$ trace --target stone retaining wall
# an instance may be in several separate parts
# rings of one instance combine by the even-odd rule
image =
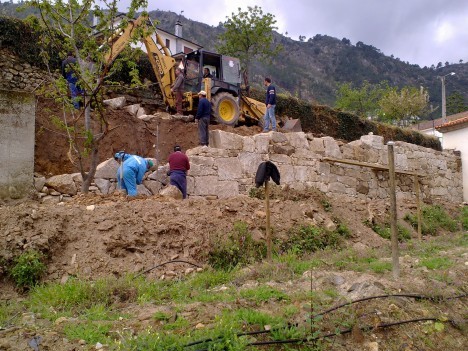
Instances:
[[[311,134],[270,132],[253,136],[243,136],[216,130],[210,132],[210,147],[198,147],[186,151],[192,165],[187,178],[189,196],[226,198],[248,193],[254,185],[254,179],[259,163],[269,160],[276,164],[281,174],[281,184],[299,190],[314,188],[326,193],[344,194],[365,199],[388,199],[388,172],[374,170],[358,166],[327,162],[324,158],[344,159],[383,165],[388,165],[387,146],[383,144],[383,136],[366,135],[355,141],[348,143],[339,142],[330,137],[314,138]],[[460,156],[448,151],[442,152],[402,142],[395,142],[395,151],[396,169],[422,174],[421,187],[423,198],[433,200],[442,200],[455,203],[462,203],[462,180]],[[58,201],[57,195],[73,196],[79,191],[81,176],[76,174],[56,176],[49,179],[36,180],[36,187],[47,201]],[[118,165],[112,158],[98,165],[92,191],[105,194],[114,192],[116,183],[115,176]],[[153,172],[139,189],[139,194],[156,195],[168,184],[167,164]],[[411,175],[397,174],[397,198],[414,200],[414,181]]]
[[[7,90],[18,90],[31,92],[36,90],[47,78],[46,74],[44,72],[28,63],[22,62],[16,57],[4,51],[0,51],[0,89]]]
[[[366,198],[388,198],[388,173],[358,166],[326,162],[324,158],[346,159],[384,165],[388,164],[387,146],[383,144],[383,136],[366,135],[355,141],[348,143],[338,142],[331,137],[315,138],[304,133],[284,133],[273,132],[246,137],[217,130],[210,133],[211,143],[209,148],[198,147],[188,151],[192,167],[188,179],[188,191],[190,195],[203,196],[215,195],[220,198],[246,194],[254,185],[254,178],[258,165],[263,161],[269,160],[276,164],[281,174],[281,183],[299,190],[309,187],[318,189],[326,193],[335,193]],[[438,198],[455,203],[462,202],[461,158],[448,150],[442,152],[402,142],[394,142],[396,169],[423,174],[421,181],[423,197],[434,199]],[[408,175],[397,175],[398,198],[414,198],[413,176]]]

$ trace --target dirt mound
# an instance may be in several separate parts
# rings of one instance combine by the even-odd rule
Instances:
[[[204,265],[214,236],[227,238],[235,222],[242,221],[246,223],[255,240],[264,240],[265,227],[265,214],[264,201],[244,196],[226,200],[190,199],[186,201],[171,201],[157,197],[126,200],[122,195],[100,196],[76,196],[62,205],[40,205],[34,202],[25,203],[15,206],[3,207],[0,213],[2,228],[0,239],[2,249],[0,256],[7,261],[28,248],[39,249],[49,257],[48,279],[59,279],[65,275],[92,277],[138,271],[156,264],[168,261],[177,256]],[[366,213],[366,204],[352,204],[354,215],[346,212],[342,220],[326,210],[312,197],[305,197],[300,201],[278,199],[272,201],[272,224],[275,237],[285,239],[290,228],[300,225],[342,221],[354,235],[353,241],[361,241],[373,247],[382,244],[382,239],[362,224],[362,215]],[[169,267],[172,271],[178,267]]]

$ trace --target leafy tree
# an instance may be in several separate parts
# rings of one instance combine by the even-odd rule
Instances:
[[[346,45],[351,45],[351,41],[348,39],[344,37],[342,39],[342,43]]]
[[[400,90],[397,88],[388,88],[379,101],[380,115],[381,120],[385,122],[397,122],[401,124],[404,120],[408,120],[410,117],[419,116],[426,111],[428,104],[428,93],[422,89],[418,89],[414,87],[404,87]]]
[[[468,110],[468,105],[465,99],[465,98],[460,92],[456,91],[448,96],[447,101],[447,114],[450,115],[466,111]]]
[[[337,99],[335,103],[335,107],[346,111],[354,113],[362,117],[375,116],[379,107],[378,103],[384,91],[387,87],[387,83],[383,82],[376,85],[372,85],[366,81],[360,87],[354,88],[351,83],[344,83],[338,86]]]
[[[241,61],[241,65],[244,83],[248,90],[249,84],[249,75],[251,66],[254,59],[258,59],[262,61],[269,61],[279,53],[282,47],[279,45],[274,46],[273,30],[278,29],[275,26],[276,21],[274,15],[268,13],[264,14],[261,8],[257,6],[251,7],[249,6],[247,11],[243,11],[240,7],[237,14],[233,13],[224,24],[226,31],[219,36],[221,44],[217,46],[217,50],[221,53],[238,57]]]
[[[299,36],[299,40],[300,42],[304,42],[306,38],[306,36],[300,35]]]
[[[44,94],[53,98],[64,108],[60,116],[51,116],[53,122],[65,130],[69,139],[70,149],[68,154],[71,161],[80,170],[83,181],[81,190],[86,194],[93,179],[99,159],[98,154],[99,145],[103,139],[110,131],[101,103],[103,83],[124,65],[130,70],[136,84],[138,76],[135,64],[131,57],[122,57],[114,63],[105,61],[105,52],[111,49],[106,45],[99,51],[101,40],[94,35],[95,31],[100,32],[104,38],[108,38],[120,27],[126,26],[127,22],[123,20],[118,26],[116,20],[118,0],[112,0],[104,2],[107,7],[101,11],[95,0],[28,0],[25,6],[39,10],[39,20],[30,18],[30,23],[36,26],[42,35],[39,44],[45,47],[52,46],[65,57],[67,52],[72,52],[78,61],[70,68],[78,79],[78,84],[85,91],[84,98],[84,109],[78,110],[73,107],[73,102],[68,93],[68,86],[66,81],[58,72],[54,72],[50,64],[52,59],[46,50],[42,50],[42,59],[49,70],[51,84],[42,89]],[[137,9],[146,6],[147,2],[143,0],[131,0],[129,9],[128,16],[133,17]],[[93,30],[91,20],[92,16],[99,17],[99,24]],[[95,107],[95,111],[91,114],[91,102]],[[89,168],[85,167],[88,160]]]

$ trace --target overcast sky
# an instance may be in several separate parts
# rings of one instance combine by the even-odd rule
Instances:
[[[259,5],[265,12],[273,14],[277,21],[278,32],[297,40],[300,34],[308,39],[318,34],[329,35],[340,39],[346,37],[355,45],[358,41],[375,46],[388,56],[392,54],[403,61],[418,64],[422,67],[443,62],[458,63],[460,59],[468,63],[468,0],[251,0],[225,0],[205,1],[183,0],[149,0],[149,10],[159,9],[172,11],[178,13],[183,10],[185,17],[215,26],[222,22],[240,7],[245,10],[249,6]],[[127,1],[120,1],[123,11]]]

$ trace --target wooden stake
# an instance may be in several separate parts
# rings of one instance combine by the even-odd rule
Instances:
[[[392,258],[392,264],[393,278],[398,279],[400,274],[399,263],[398,233],[397,230],[397,216],[396,193],[395,168],[394,149],[394,141],[387,142],[388,150],[389,178],[390,192],[390,214],[391,236]]]
[[[422,228],[421,209],[421,202],[420,189],[420,185],[418,176],[414,176],[415,188],[416,192],[417,210],[417,215],[418,225],[417,229],[418,233],[418,239],[422,241]]]
[[[265,181],[265,195],[266,215],[266,228],[267,248],[267,260],[271,260],[272,258],[272,241],[271,237],[270,220],[270,212],[269,191],[269,181]]]

